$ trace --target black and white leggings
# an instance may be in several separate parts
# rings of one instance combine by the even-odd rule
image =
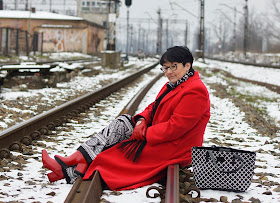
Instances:
[[[88,163],[89,166],[91,162],[92,162],[99,153],[111,147],[124,140],[129,139],[135,126],[132,120],[132,116],[125,114],[123,114],[115,119],[106,127],[102,130],[96,135],[93,136],[88,140],[79,146],[78,150],[81,152]],[[75,171],[76,166],[71,166],[67,168],[66,167],[64,175],[65,174],[67,174],[65,178],[66,178],[67,183],[73,184],[75,181],[77,177],[81,175]]]

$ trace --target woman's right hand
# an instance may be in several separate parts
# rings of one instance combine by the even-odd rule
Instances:
[[[144,118],[141,118],[141,119],[137,121],[131,136],[130,138],[134,140],[141,141],[145,140],[146,134],[147,126],[146,122]]]

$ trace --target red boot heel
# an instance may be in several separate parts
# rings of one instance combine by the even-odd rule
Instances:
[[[64,176],[62,177],[53,172],[49,173],[47,175],[50,182],[54,182],[60,180],[64,178]]]
[[[42,159],[44,167],[48,168],[50,170],[54,172],[48,174],[48,179],[49,177],[50,182],[53,182],[64,178],[64,176],[61,165],[55,160],[50,157],[45,149],[43,149],[42,152]]]
[[[84,174],[88,167],[88,164],[86,160],[80,151],[77,151],[71,155],[67,157],[63,157],[58,155],[55,155],[55,158],[57,158],[69,166],[72,166],[77,165],[76,169],[75,170],[81,174]]]

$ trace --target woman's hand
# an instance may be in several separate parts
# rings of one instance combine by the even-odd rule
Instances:
[[[144,118],[142,118],[138,121],[137,121],[131,136],[131,139],[139,141],[141,141],[145,140],[146,133],[147,127],[147,126],[146,122]]]

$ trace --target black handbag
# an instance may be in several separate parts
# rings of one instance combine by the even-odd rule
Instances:
[[[194,180],[197,187],[201,189],[211,189],[218,190],[235,191],[239,192],[242,191],[246,191],[250,185],[254,172],[255,161],[256,157],[256,153],[254,152],[224,147],[219,147],[214,146],[210,147],[192,147],[192,164],[194,176]]]

